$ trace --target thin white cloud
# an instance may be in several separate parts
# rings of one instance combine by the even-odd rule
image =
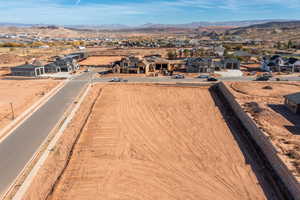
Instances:
[[[31,23],[40,23],[81,24],[93,24],[118,23],[122,24],[131,23],[133,24],[147,22],[144,20],[151,20],[151,22],[163,23],[162,20],[178,23],[178,19],[187,21],[191,18],[198,20],[210,20],[208,16],[214,16],[222,20],[222,10],[227,13],[238,13],[241,17],[245,13],[260,13],[260,17],[265,7],[278,6],[291,10],[300,7],[300,0],[171,0],[143,1],[136,3],[130,3],[126,2],[118,3],[90,3],[79,0],[72,0],[68,1],[76,3],[62,4],[66,1],[58,0],[0,0],[0,20],[4,22]],[[200,13],[205,13],[206,19],[199,18]],[[279,13],[284,17],[286,13]]]
[[[215,0],[179,0],[175,1],[165,1],[160,3],[166,6],[186,7],[194,6],[193,7],[208,9],[206,8],[213,8],[216,2]]]
[[[79,5],[81,1],[82,0],[77,0],[75,4],[75,5]]]

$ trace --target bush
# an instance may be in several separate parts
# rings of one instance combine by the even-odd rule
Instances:
[[[24,47],[26,46],[22,43],[10,42],[6,42],[1,44],[0,43],[0,47]]]
[[[274,89],[270,86],[264,86],[262,89],[270,90]]]

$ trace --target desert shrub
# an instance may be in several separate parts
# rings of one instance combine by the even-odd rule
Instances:
[[[262,87],[262,89],[270,90],[274,89],[270,86],[266,86]]]

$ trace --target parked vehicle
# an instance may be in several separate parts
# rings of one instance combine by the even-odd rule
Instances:
[[[110,72],[108,71],[101,71],[103,72],[98,72],[98,74],[103,75],[108,74]]]
[[[270,73],[265,73],[264,72],[263,77],[267,77],[272,78],[274,76]]]
[[[125,80],[121,78],[111,78],[113,79],[109,80],[109,82],[128,82],[128,80]]]
[[[251,71],[253,72],[250,72],[251,77],[252,76],[256,75],[257,72],[255,71]]]
[[[202,79],[206,79],[210,77],[207,75],[201,75],[197,77],[196,78]]]
[[[254,80],[257,81],[268,81],[270,78],[271,77],[265,76],[259,76]]]
[[[184,79],[186,77],[182,74],[176,74],[178,75],[174,75],[173,74],[172,79]]]
[[[213,77],[208,77],[207,80],[209,82],[213,82],[218,81],[218,79]]]

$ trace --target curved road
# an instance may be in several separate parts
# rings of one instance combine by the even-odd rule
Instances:
[[[73,102],[85,85],[88,84],[91,72],[80,75],[72,80],[71,80],[56,94],[16,129],[4,140],[0,144],[0,198],[17,177],[47,137],[51,131],[60,119],[66,110]]]

